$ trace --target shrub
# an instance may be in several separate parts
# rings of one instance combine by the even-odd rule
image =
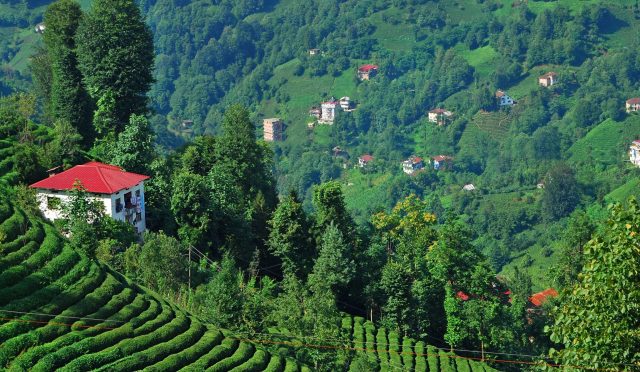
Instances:
[[[152,371],[160,371],[177,370],[197,360],[208,351],[223,340],[224,337],[220,331],[213,331],[205,333],[195,344],[175,354],[170,355],[163,360],[148,368],[145,370]]]
[[[241,342],[240,345],[234,354],[227,358],[220,361],[213,365],[214,366],[208,370],[212,372],[217,372],[228,371],[233,368],[241,364],[249,359],[254,351],[254,347],[252,344]]]
[[[378,355],[380,359],[380,366],[388,367],[389,362],[390,358],[388,351],[388,342],[386,334],[386,328],[379,328],[377,332],[375,348],[378,350]]]
[[[190,370],[197,371],[205,370],[208,367],[217,362],[232,355],[238,346],[239,342],[235,339],[225,338],[221,344],[216,346],[190,366],[189,367]]]
[[[441,369],[439,369],[443,372],[455,372],[455,366],[450,353],[447,353],[443,350],[439,350],[440,363]]]
[[[458,358],[455,358],[455,363],[457,372],[470,372],[471,370],[470,368],[468,359],[460,357],[456,357]]]
[[[418,341],[415,345],[414,350],[416,355],[415,356],[415,370],[420,371],[425,371],[429,370],[427,366],[427,364],[425,356],[425,349],[424,342],[420,341]]]
[[[276,355],[272,355],[268,365],[267,366],[265,370],[265,372],[283,372],[284,370],[284,361],[282,356]]]
[[[239,366],[232,369],[231,371],[235,372],[252,371],[250,372],[257,371],[263,371],[267,365],[269,361],[269,354],[262,350],[256,350],[253,356],[247,361]]]
[[[430,345],[428,346],[427,347],[427,357],[429,369],[429,371],[440,371],[439,361],[438,356],[438,349]]]
[[[401,356],[403,365],[405,369],[413,370],[414,366],[414,359],[413,340],[405,337],[402,344],[402,352]]]

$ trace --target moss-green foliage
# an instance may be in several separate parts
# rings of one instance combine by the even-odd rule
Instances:
[[[171,370],[213,370],[226,371],[235,367],[239,370],[256,371],[266,369],[281,372],[286,364],[283,359],[253,345],[222,334],[219,330],[211,329],[182,310],[159,299],[153,294],[135,285],[126,278],[74,251],[51,225],[27,216],[8,202],[5,190],[0,187],[0,228],[3,238],[0,244],[0,318],[0,368],[15,371],[29,370],[38,371],[116,370],[125,371],[144,369],[160,371]],[[287,360],[286,365],[295,370],[300,366],[293,360]]]

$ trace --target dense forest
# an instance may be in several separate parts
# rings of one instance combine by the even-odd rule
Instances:
[[[640,9],[636,1],[403,0],[203,1],[60,0],[35,4],[10,2],[0,6],[0,32],[11,36],[0,42],[0,56],[4,64],[0,88],[0,160],[2,187],[10,191],[22,212],[9,213],[0,227],[0,264],[17,272],[0,276],[6,288],[16,285],[31,261],[13,267],[28,251],[14,250],[20,218],[41,227],[30,184],[45,177],[47,169],[98,160],[152,177],[146,184],[148,232],[140,243],[129,226],[105,217],[84,191],[78,190],[54,227],[69,237],[68,245],[75,254],[147,288],[198,317],[203,324],[246,335],[250,339],[268,334],[274,344],[264,349],[259,370],[276,354],[318,370],[385,370],[395,368],[489,369],[469,362],[453,362],[445,355],[430,361],[427,343],[506,371],[544,364],[628,370],[638,367],[636,276],[638,216],[638,170],[628,162],[628,147],[640,134],[640,119],[624,102],[640,95],[640,56],[637,50]],[[0,351],[1,365],[19,369],[12,359],[26,349],[36,356],[51,339],[27,334]],[[339,110],[330,126],[312,118],[308,110],[333,97],[350,97],[353,109]],[[262,142],[262,118],[280,117],[286,125],[283,141]],[[424,168],[405,174],[402,162],[412,156],[423,158]],[[532,294],[552,287],[560,296],[535,305]],[[358,79],[358,67],[375,63],[378,72],[369,79]],[[433,122],[428,113],[437,107],[452,113]],[[305,348],[333,340],[350,347]],[[388,354],[368,350],[368,342],[387,348]],[[32,29],[42,21],[46,29],[38,34]],[[0,340],[14,337],[8,330]]]

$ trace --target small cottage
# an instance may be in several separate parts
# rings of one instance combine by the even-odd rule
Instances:
[[[374,157],[368,154],[365,154],[358,158],[358,166],[361,168],[363,168],[369,165],[374,159]]]
[[[501,90],[497,90],[495,96],[498,101],[498,105],[501,106],[511,106],[513,105],[517,102],[505,92]]]
[[[412,155],[406,160],[402,162],[403,172],[407,174],[411,175],[424,167],[423,160],[422,158]]]
[[[453,115],[453,113],[447,110],[439,108],[435,108],[437,109],[430,110],[428,113],[428,118],[429,122],[435,123],[438,125],[444,125],[449,118]]]
[[[376,65],[370,64],[366,64],[358,68],[357,75],[360,80],[368,80],[376,75],[378,70],[378,66]]]
[[[626,103],[626,112],[635,112],[640,111],[640,98],[636,97],[637,98],[632,98],[627,100]]]
[[[41,211],[45,218],[53,221],[63,217],[62,210],[64,204],[69,202],[72,191],[80,185],[84,188],[91,198],[100,202],[104,205],[104,214],[116,220],[123,221],[132,225],[137,233],[141,234],[146,230],[144,183],[150,176],[127,172],[117,166],[94,162],[90,162],[75,166],[63,172],[53,175],[29,186],[36,190],[36,197]]]
[[[319,55],[320,53],[320,49],[314,48],[308,50],[309,55]]]
[[[557,74],[554,72],[549,72],[539,77],[538,82],[539,80],[539,85],[543,87],[549,87],[555,84],[557,79]]]
[[[452,157],[444,155],[433,156],[432,161],[434,170],[445,170],[450,169],[453,159]]]
[[[472,191],[476,190],[476,187],[472,184],[467,184],[463,186],[463,190],[466,191]]]

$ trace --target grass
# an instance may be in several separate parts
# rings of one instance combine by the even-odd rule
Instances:
[[[508,130],[510,123],[510,116],[504,111],[498,111],[494,112],[478,112],[467,125],[460,140],[460,143],[464,143],[467,137],[477,137],[479,133],[488,134],[491,138],[500,142],[504,140],[508,135]]]
[[[393,7],[374,14],[368,18],[376,28],[372,36],[377,40],[380,46],[390,51],[398,52],[399,51],[409,51],[416,43],[414,32],[413,25],[402,22],[402,12],[397,8]],[[384,21],[383,16],[394,19],[396,24]]]
[[[489,74],[495,70],[495,61],[499,58],[499,54],[489,45],[471,50],[460,44],[455,49],[459,51],[460,55],[466,59],[469,64],[474,68],[481,78],[485,79],[489,77]]]
[[[343,178],[344,187],[343,188],[347,208],[359,222],[365,222],[376,208],[382,206],[381,201],[387,200],[388,187],[392,182],[393,175],[387,173],[383,174],[371,173],[364,173],[357,169],[352,169],[345,172]]]
[[[610,203],[619,202],[623,203],[627,201],[629,197],[634,196],[640,200],[640,178],[634,178],[612,191],[604,197],[606,203]]]

